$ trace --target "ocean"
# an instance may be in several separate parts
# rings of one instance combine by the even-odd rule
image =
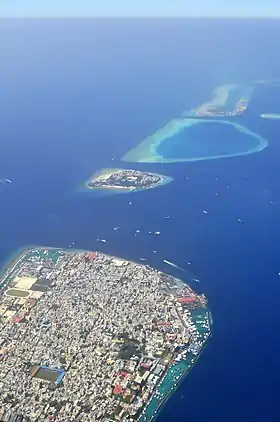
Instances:
[[[74,241],[76,248],[96,250],[137,261],[144,256],[150,265],[188,280],[187,276],[164,264],[164,258],[194,273],[201,281],[190,286],[208,297],[214,323],[213,335],[197,364],[163,409],[157,421],[223,422],[277,420],[280,370],[278,330],[280,319],[279,301],[280,287],[280,245],[279,122],[259,118],[260,113],[280,113],[280,87],[263,87],[252,97],[248,111],[237,121],[268,140],[268,147],[261,152],[240,157],[185,163],[163,164],[137,164],[120,161],[124,154],[173,118],[207,100],[214,86],[232,83],[246,84],[260,79],[271,80],[280,77],[280,61],[277,53],[280,30],[279,21],[243,20],[195,20],[72,19],[68,20],[0,20],[0,131],[1,137],[0,178],[10,178],[12,183],[0,184],[0,258],[3,263],[15,249],[28,245],[43,245],[67,248]],[[175,178],[174,182],[163,187],[142,192],[104,197],[78,191],[78,186],[103,167],[120,167],[154,171]],[[106,244],[96,243],[97,237],[108,240]],[[161,231],[159,236],[152,236],[148,231]]]

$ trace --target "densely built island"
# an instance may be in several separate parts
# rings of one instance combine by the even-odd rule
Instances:
[[[90,190],[108,190],[122,192],[131,192],[141,190],[151,189],[170,182],[172,178],[158,174],[149,172],[145,172],[132,169],[103,169],[102,171],[94,175],[91,179],[86,182],[86,188]]]
[[[1,325],[0,344],[0,419],[23,421],[133,421],[152,421],[157,415],[160,408],[198,358],[211,333],[211,317],[205,296],[196,294],[190,287],[181,281],[148,266],[130,262],[96,252],[78,251],[33,247],[23,251],[10,262],[0,280],[0,321]]]

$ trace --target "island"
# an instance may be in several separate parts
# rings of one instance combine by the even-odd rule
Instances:
[[[99,172],[93,175],[90,180],[87,181],[85,185],[87,190],[98,190],[118,192],[132,192],[154,188],[168,183],[174,180],[170,177],[154,173],[141,171],[132,169],[104,169]]]
[[[255,84],[256,86],[261,85],[269,86],[274,87],[279,87],[280,85],[280,79],[275,78],[277,79],[267,80],[259,80],[255,81]]]
[[[268,146],[267,140],[243,125],[237,118],[247,110],[249,101],[254,91],[256,83],[252,84],[230,84],[216,87],[213,92],[212,99],[191,110],[183,111],[180,116],[173,118],[163,127],[157,130],[153,134],[148,136],[123,156],[122,160],[127,162],[150,163],[164,163],[187,162],[241,156],[261,151]],[[263,119],[269,117],[262,115]]]
[[[195,109],[188,111],[182,113],[183,116],[192,117],[228,117],[237,116],[245,112],[248,106],[249,101],[254,91],[254,85],[232,85],[225,85],[216,87],[213,91],[213,95],[211,101],[202,104]]]
[[[148,266],[96,252],[88,251],[39,247],[31,247],[20,251],[7,265],[0,280],[0,320],[1,324],[0,347],[0,420],[37,421],[134,421],[149,422],[156,417],[160,408],[195,364],[211,334],[212,320],[205,296],[198,294],[182,281]]]
[[[259,116],[264,119],[279,120],[280,118],[280,113],[263,113]]]
[[[187,162],[204,160],[225,158],[245,155],[260,151],[267,147],[267,140],[240,124],[232,121],[217,119],[187,118],[178,118],[172,120],[165,126],[146,138],[134,148],[126,153],[122,159],[126,161],[134,162],[159,163]]]

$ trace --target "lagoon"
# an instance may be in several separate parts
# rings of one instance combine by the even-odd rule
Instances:
[[[214,159],[245,155],[263,150],[267,146],[267,142],[264,138],[241,125],[228,120],[214,119],[195,119],[175,119],[169,122],[166,126],[144,140],[135,148],[129,151],[123,158],[126,161],[167,163],[176,162],[184,162]]]
[[[227,124],[210,120],[208,121],[203,121],[199,124],[193,124],[182,130],[172,137],[172,143],[170,138],[165,140],[158,146],[157,151],[158,154],[168,160],[193,161],[206,159],[227,157],[246,154],[253,152],[266,145],[261,138],[246,129],[234,124]]]

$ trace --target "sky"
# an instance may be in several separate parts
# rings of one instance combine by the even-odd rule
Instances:
[[[177,16],[230,17],[280,17],[280,0],[204,0],[0,0],[0,17],[4,18],[47,17],[94,17],[98,16],[119,17],[129,17],[136,16],[145,17],[168,16],[172,17]]]

